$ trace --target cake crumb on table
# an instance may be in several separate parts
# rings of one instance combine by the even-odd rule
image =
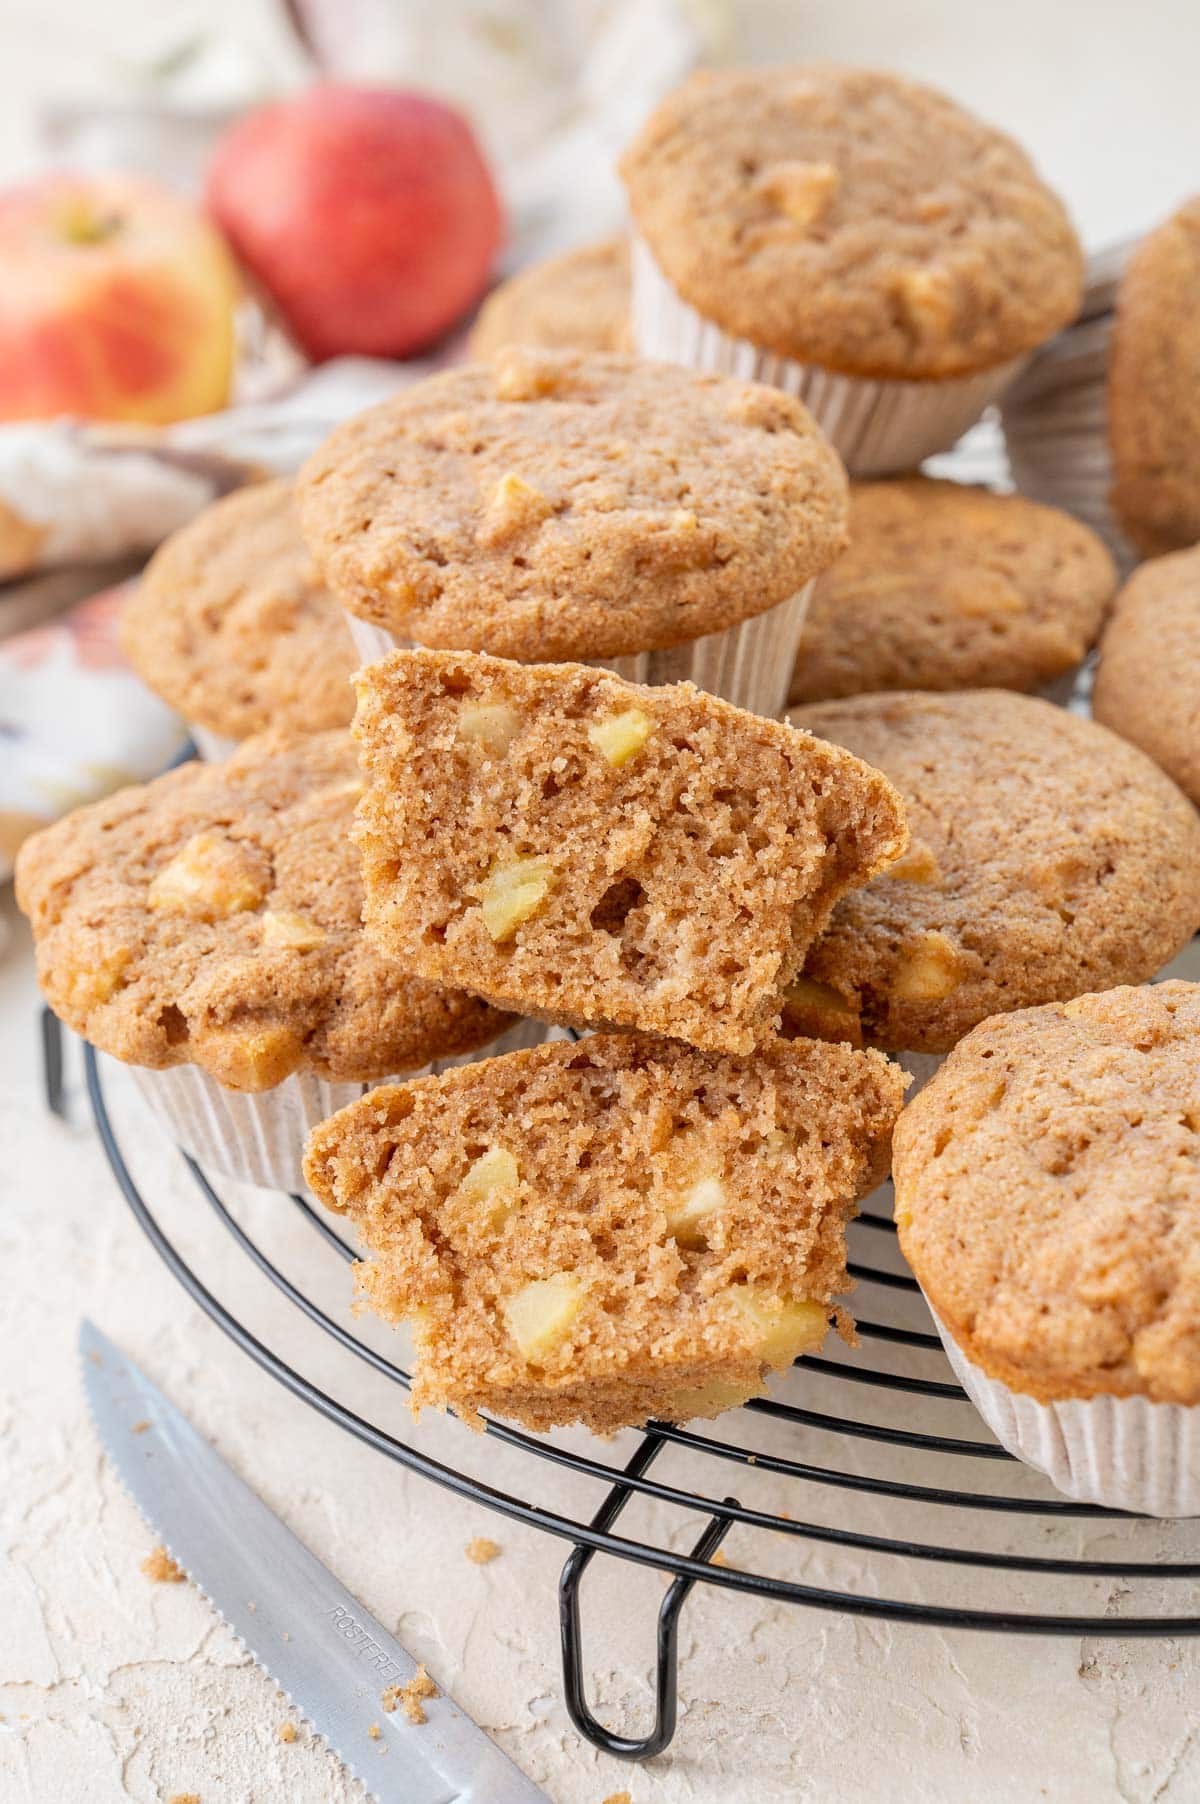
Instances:
[[[171,1794],[166,1804],[201,1804],[200,1794],[192,1792]]]
[[[294,1743],[297,1739],[297,1731],[295,1726],[290,1720],[286,1720],[280,1724],[278,1731],[278,1739],[284,1743]]]
[[[500,1545],[490,1538],[479,1536],[467,1543],[465,1550],[467,1558],[473,1563],[480,1565],[488,1564],[502,1552]]]
[[[378,1740],[381,1735],[380,1724],[372,1722],[368,1728],[368,1734],[371,1739]]]
[[[165,1547],[159,1544],[141,1561],[141,1570],[146,1577],[157,1583],[183,1583],[186,1577],[185,1572],[168,1553]]]
[[[603,1804],[632,1804],[632,1794],[627,1790],[622,1791],[610,1794],[603,1800]]]
[[[131,1426],[130,1432],[137,1435],[143,1434],[150,1428],[151,1424],[148,1419],[140,1419]]]
[[[427,1718],[421,1702],[437,1695],[437,1688],[423,1664],[419,1664],[413,1677],[407,1684],[390,1686],[382,1694],[381,1700],[384,1711],[390,1713],[400,1706],[408,1721],[418,1726],[425,1723]]]

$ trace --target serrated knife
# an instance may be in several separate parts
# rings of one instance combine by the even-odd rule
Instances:
[[[418,1665],[400,1644],[302,1544],[137,1367],[87,1320],[78,1335],[87,1399],[102,1441],[122,1482],[153,1531],[254,1657],[380,1804],[550,1804],[545,1796],[449,1698],[439,1694],[424,1703],[427,1721],[419,1725],[382,1708],[382,1692],[411,1681]]]

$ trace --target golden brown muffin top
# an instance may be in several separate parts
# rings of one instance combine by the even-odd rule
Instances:
[[[189,721],[237,740],[272,727],[308,732],[348,725],[354,709],[350,678],[357,662],[347,626],[301,539],[289,482],[271,481],[249,486],[216,502],[165,541],[149,563],[122,615],[121,638],[127,657],[149,686]]]
[[[1100,659],[1092,695],[1093,716],[1147,753],[1200,806],[1200,546],[1152,560],[1136,571],[1119,594],[1113,613],[1101,640]]]
[[[657,108],[620,164],[637,230],[682,298],[722,328],[769,350],[858,377],[940,379],[993,368],[1034,347],[1075,317],[1082,291],[1083,253],[1064,209],[1017,144],[939,93],[894,74],[825,65],[697,72]]]
[[[1200,197],[1196,197],[1138,244],[1119,283],[1108,371],[1109,440],[1114,470],[1111,504],[1136,547],[1147,556],[1182,549],[1200,540]]]
[[[25,842],[17,862],[18,899],[34,928],[39,981],[55,1013],[98,1048],[128,1062],[157,1069],[194,1062],[232,1090],[263,1091],[301,1068],[335,1081],[370,1081],[484,1044],[509,1023],[476,999],[402,974],[367,943],[361,931],[362,885],[349,829],[361,784],[348,732],[304,735],[266,734],[245,742],[225,764],[188,763],[144,786],[132,786],[74,813]]]
[[[794,710],[788,718],[853,752],[888,775],[903,798],[912,838],[908,852],[868,885],[845,896],[804,964],[804,977],[831,993],[816,1000],[842,1004],[849,1037],[896,1051],[943,1053],[987,1016],[1154,976],[1200,927],[1200,818],[1176,786],[1142,753],[1097,724],[1037,698],[991,690],[861,697]],[[803,1031],[804,1010],[793,1005],[788,1012]]]
[[[303,532],[332,590],[349,610],[403,638],[443,649],[482,650],[527,662],[611,657],[678,644],[737,624],[787,599],[833,558],[843,542],[847,491],[841,465],[803,406],[776,390],[629,358],[508,348],[489,363],[456,369],[425,380],[340,427],[304,467],[299,486]]]
[[[1097,535],[1062,511],[1019,497],[918,476],[851,485],[850,545],[816,583],[797,657],[790,698],[796,704],[884,690],[952,690],[979,686],[1031,690],[1076,667],[1094,643],[1118,580],[1113,559]]]
[[[519,344],[547,349],[610,352],[631,350],[629,252],[628,239],[619,237],[580,247],[536,263],[505,281],[484,302],[471,333],[470,348],[474,358],[484,361],[506,345]]]
[[[991,1377],[1040,1400],[1133,1395],[1193,1406],[1200,1397],[1200,985],[1170,982],[1143,988],[1123,988],[987,1020],[966,1038],[904,1111],[896,1131],[893,1161],[901,1246],[933,1307],[958,1346]]]

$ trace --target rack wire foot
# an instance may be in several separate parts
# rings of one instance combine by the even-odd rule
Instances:
[[[43,1088],[46,1104],[50,1112],[59,1119],[66,1119],[64,1071],[63,1030],[59,1020],[48,1007],[42,1006],[40,1023]]]
[[[565,1703],[577,1731],[602,1752],[628,1761],[645,1761],[662,1752],[672,1741],[677,1723],[677,1667],[679,1622],[682,1608],[696,1580],[679,1574],[665,1593],[658,1616],[655,1685],[655,1716],[653,1730],[643,1738],[618,1735],[601,1723],[587,1704],[583,1671],[579,1586],[596,1550],[591,1546],[576,1546],[565,1562],[559,1584],[560,1621]],[[689,1553],[691,1559],[708,1562],[724,1538],[731,1523],[728,1516],[716,1513]],[[616,1483],[591,1521],[592,1528],[608,1531],[633,1493],[633,1485]],[[645,1472],[665,1443],[661,1436],[648,1432],[624,1469],[635,1480]],[[726,1498],[725,1502],[737,1508],[737,1499]]]

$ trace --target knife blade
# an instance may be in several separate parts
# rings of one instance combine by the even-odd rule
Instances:
[[[297,1538],[153,1384],[93,1323],[84,1320],[78,1337],[87,1397],[98,1432],[119,1477],[153,1531],[258,1662],[380,1804],[550,1804],[546,1797],[449,1698],[440,1693],[423,1704],[428,1720],[421,1726],[382,1708],[381,1693],[412,1680],[418,1663]]]

